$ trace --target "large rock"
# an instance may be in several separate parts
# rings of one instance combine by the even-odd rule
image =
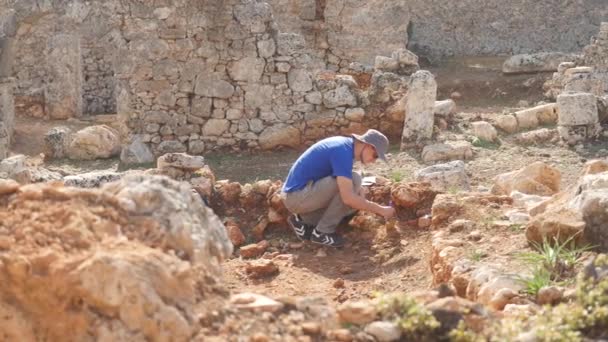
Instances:
[[[465,170],[465,163],[459,160],[458,161],[454,161],[444,164],[438,164],[416,171],[415,174],[416,181],[423,182],[427,182],[431,183],[432,189],[436,191],[447,191],[453,189],[466,190],[470,190],[469,180]]]
[[[153,163],[155,158],[153,154],[148,145],[142,142],[141,138],[136,138],[128,145],[124,146],[121,152],[120,157],[121,163],[124,165],[133,165]]]
[[[216,269],[221,261],[232,254],[232,246],[229,241],[224,227],[212,211],[204,205],[200,198],[192,193],[190,186],[186,183],[177,182],[161,176],[130,175],[122,178],[120,182],[111,183],[104,186],[102,190],[112,194],[124,205],[124,209],[134,216],[143,215],[159,223],[158,229],[163,237],[162,246],[184,253],[193,263],[202,264],[212,269]]]
[[[451,99],[447,100],[436,101],[435,103],[434,110],[434,115],[437,116],[441,117],[446,118],[450,116],[455,113],[456,105],[456,103]]]
[[[201,290],[208,294],[203,298],[210,299],[212,291],[204,290],[214,284],[200,275],[206,273],[211,277],[219,276],[218,263],[230,255],[231,248],[222,225],[215,216],[186,185],[161,177],[141,177],[137,176],[107,185],[102,190],[80,189],[45,184],[23,186],[0,206],[0,219],[4,227],[3,238],[10,244],[3,244],[2,261],[0,268],[0,311],[5,317],[1,328],[3,336],[22,341],[55,340],[83,340],[131,341],[154,340],[190,341],[197,329],[196,308],[205,306],[197,294]]]
[[[434,112],[437,90],[437,84],[433,75],[428,71],[422,70],[415,73],[411,76],[409,87],[408,96],[406,104],[404,125],[402,133],[402,149],[406,147],[408,143],[416,142],[431,138],[433,133],[434,117]]]
[[[483,121],[472,122],[473,135],[480,139],[485,141],[492,142],[497,139],[497,132],[495,128],[490,123]]]
[[[597,137],[601,131],[601,127],[599,123],[599,118],[597,100],[593,94],[585,93],[563,93],[557,96],[558,120],[558,132],[562,140],[570,144],[574,144],[592,138]]]
[[[502,72],[508,74],[524,73],[547,72],[556,71],[560,63],[565,62],[574,62],[581,59],[580,55],[557,52],[540,52],[542,53],[513,55],[503,63]]]
[[[74,134],[68,148],[68,158],[78,160],[88,160],[108,158],[118,155],[121,151],[121,144],[118,132],[106,125],[99,125],[87,127],[75,133]]]
[[[430,163],[438,161],[463,160],[471,159],[473,155],[472,146],[468,141],[452,141],[439,144],[428,145],[423,148],[422,154],[422,158],[425,163]]]
[[[501,174],[496,177],[491,191],[495,194],[504,195],[510,195],[512,191],[518,191],[527,194],[541,195],[542,196],[552,195],[558,192],[560,187],[561,175],[557,169],[542,162],[535,162],[519,170]]]
[[[72,132],[70,128],[63,126],[53,128],[46,133],[44,138],[45,144],[45,157],[50,158],[64,158],[66,155],[70,145],[72,137]]]
[[[282,124],[278,124],[267,128],[262,132],[259,139],[259,143],[261,148],[267,150],[272,149],[276,147],[282,146],[286,146],[295,148],[300,145],[301,134],[298,129],[292,126],[287,126]]]
[[[587,93],[564,93],[557,96],[558,119],[558,125],[563,126],[594,125],[599,122],[598,115],[597,101],[594,95]]]
[[[496,120],[496,126],[503,131],[510,134],[513,133],[517,132],[518,128],[518,121],[515,115],[508,114],[506,115],[500,115]]]

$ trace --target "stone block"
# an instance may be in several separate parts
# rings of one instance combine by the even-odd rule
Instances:
[[[557,96],[558,120],[558,125],[563,126],[593,125],[599,123],[598,114],[597,99],[593,94],[585,93],[563,93]]]

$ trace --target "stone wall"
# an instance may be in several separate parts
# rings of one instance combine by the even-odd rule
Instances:
[[[129,43],[118,51],[116,75],[119,84],[118,109],[131,130],[142,142],[150,143],[157,153],[188,151],[194,155],[215,147],[258,148],[269,149],[280,145],[294,147],[337,133],[361,132],[365,130],[363,107],[366,96],[354,77],[327,72],[315,73],[318,68],[318,59],[307,47],[305,39],[300,35],[277,30],[270,4],[262,1],[231,1],[209,2],[198,10],[193,10],[187,1],[176,1],[165,7],[141,5],[137,13],[133,12],[123,17],[123,35]]]
[[[456,1],[428,0],[389,1],[383,0],[271,0],[280,29],[303,33],[309,42],[316,41],[318,47],[327,49],[328,54],[369,64],[375,55],[382,55],[405,45],[417,54],[433,58],[454,55],[462,56],[530,53],[544,51],[578,52],[589,43],[589,39],[597,32],[600,22],[608,16],[608,8],[604,0],[566,1],[558,0],[485,0],[482,5],[479,0],[462,0]],[[311,9],[316,5],[316,17]]]
[[[120,1],[92,2],[51,0],[43,2],[31,0],[11,1],[0,1],[0,10],[10,8],[16,11],[17,25],[15,55],[15,64],[20,66],[12,73],[16,79],[15,100],[18,113],[37,118],[52,118],[54,114],[50,113],[56,101],[77,104],[75,111],[58,114],[59,118],[69,116],[115,112],[115,103],[112,66],[111,64],[114,47],[114,33],[120,25],[118,13],[126,11]],[[52,71],[68,67],[65,60],[49,60],[48,56],[54,48],[53,37],[62,34],[72,34],[71,49],[79,54],[78,66],[81,70],[70,69],[70,78],[80,83],[80,88],[77,93],[72,89],[66,89],[66,93],[48,94],[48,86],[57,80]]]

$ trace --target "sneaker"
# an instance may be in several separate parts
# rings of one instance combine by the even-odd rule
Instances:
[[[310,238],[311,242],[327,246],[336,248],[343,247],[345,242],[343,238],[339,234],[335,233],[328,234],[319,232],[315,229],[314,229]]]
[[[310,240],[312,232],[314,227],[308,225],[304,223],[301,219],[299,215],[295,214],[288,217],[288,222],[298,239],[305,241]]]

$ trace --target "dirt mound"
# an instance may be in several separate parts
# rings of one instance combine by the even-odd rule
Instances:
[[[187,340],[197,331],[195,309],[203,297],[209,297],[209,275],[218,276],[217,264],[231,253],[224,228],[211,211],[183,184],[162,177],[130,176],[101,190],[88,190],[64,187],[59,184],[43,184],[20,186],[0,186],[0,231],[3,236],[0,240],[0,312],[5,319],[0,326],[0,340],[35,341],[40,340],[84,341],[91,340]]]

